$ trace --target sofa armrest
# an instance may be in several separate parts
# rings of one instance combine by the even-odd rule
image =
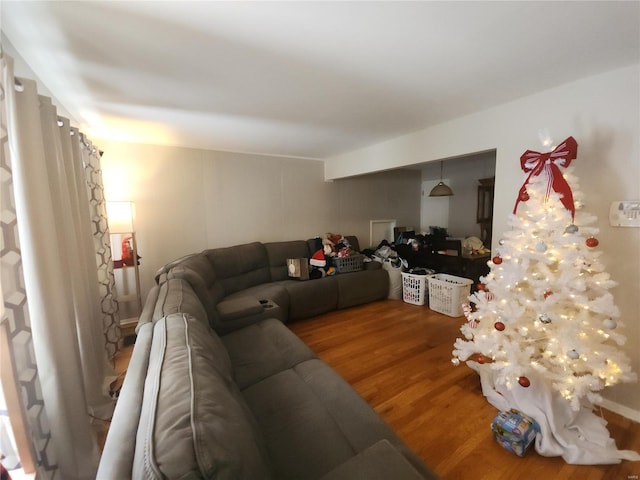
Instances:
[[[215,331],[220,335],[223,335],[270,318],[275,318],[285,324],[286,319],[285,315],[280,306],[270,300],[260,300],[259,303],[261,308],[258,313],[254,313],[243,316],[239,316],[231,318],[229,317],[225,318],[224,321],[214,327]]]
[[[137,430],[141,412],[145,380],[148,366],[152,340],[153,325],[150,321],[141,325],[137,333],[138,335],[120,394],[109,429],[96,478],[105,480],[131,478],[133,466]]]
[[[427,478],[434,479],[438,477],[425,477],[419,473],[403,455],[387,440],[383,439],[353,457],[323,476],[321,480],[386,480],[390,479],[399,480],[423,480]]]
[[[382,263],[378,261],[373,260],[371,261],[365,261],[363,267],[364,265],[364,270],[377,270],[382,268]]]
[[[158,285],[154,285],[149,292],[147,296],[141,313],[136,328],[136,334],[141,329],[143,325],[149,323],[153,323],[153,317],[155,310],[156,303],[159,296],[160,288]]]
[[[217,310],[221,321],[225,322],[262,313],[264,308],[260,301],[252,297],[248,296],[233,299],[223,300],[217,304]]]

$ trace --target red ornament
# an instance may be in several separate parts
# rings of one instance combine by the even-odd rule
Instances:
[[[530,381],[527,376],[522,376],[518,378],[518,382],[522,387],[526,388],[530,386]]]
[[[498,321],[494,323],[494,328],[499,331],[503,331],[505,328],[505,324],[502,322]]]
[[[545,299],[552,295],[554,293],[551,291],[547,291],[545,292],[544,293],[544,297]]]
[[[530,197],[528,193],[525,191],[524,191],[520,193],[518,198],[519,198],[520,201],[524,201],[524,202],[528,201]]]
[[[480,364],[484,364],[488,362],[488,358],[481,354],[479,354],[477,358],[477,362]]]
[[[492,262],[497,265],[501,264],[503,260],[502,259],[500,256],[495,256],[494,258],[493,256]]]
[[[598,246],[599,245],[599,241],[594,237],[591,237],[587,238],[586,242],[585,242],[588,247],[593,248]]]
[[[487,288],[486,287],[484,283],[478,283],[477,285],[477,289],[483,291]]]

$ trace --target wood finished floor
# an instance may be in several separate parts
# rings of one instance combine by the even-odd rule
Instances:
[[[483,396],[477,374],[465,365],[454,367],[450,362],[453,342],[458,336],[462,318],[453,318],[431,311],[428,307],[408,304],[401,301],[388,300],[350,309],[337,311],[307,320],[292,323],[288,326],[325,361],[351,384],[417,454],[444,480],[624,480],[640,478],[640,462],[625,462],[615,465],[582,466],[566,464],[560,457],[542,457],[532,449],[522,458],[503,450],[493,439],[489,425],[497,411]],[[640,451],[640,425],[616,414],[602,410],[612,437],[618,448]]]
[[[428,307],[412,305],[399,301],[385,300],[288,324],[291,329],[354,387],[408,445],[444,480],[627,480],[640,478],[640,462],[625,462],[615,465],[581,466],[567,464],[559,457],[541,457],[532,448],[523,459],[505,451],[492,439],[490,424],[497,411],[483,396],[477,374],[464,365],[453,367],[450,361],[453,342],[458,336],[462,318],[453,318],[431,311]],[[616,414],[602,410],[612,437],[619,448],[640,451],[640,425]],[[116,372],[125,372],[133,347],[126,346],[116,357]]]

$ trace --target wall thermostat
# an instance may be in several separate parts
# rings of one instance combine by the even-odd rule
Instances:
[[[640,227],[640,201],[615,201],[611,203],[609,214],[610,225],[620,227]]]

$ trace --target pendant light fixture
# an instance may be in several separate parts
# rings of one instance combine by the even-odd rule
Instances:
[[[429,195],[430,197],[451,196],[454,194],[450,187],[446,185],[443,181],[443,161],[441,161],[441,170],[440,181],[431,191]]]

